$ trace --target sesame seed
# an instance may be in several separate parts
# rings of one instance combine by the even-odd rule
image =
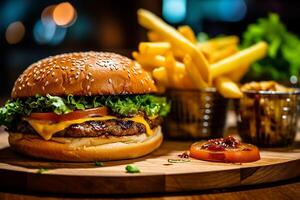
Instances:
[[[110,78],[109,77],[108,81],[111,85],[112,83],[112,79]]]

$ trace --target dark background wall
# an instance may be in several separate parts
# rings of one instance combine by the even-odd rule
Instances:
[[[15,80],[19,74],[30,64],[44,57],[64,52],[93,50],[100,51],[114,51],[129,56],[131,51],[136,49],[138,42],[146,39],[146,31],[137,24],[136,11],[139,8],[146,8],[161,16],[169,23],[175,26],[183,24],[189,24],[196,32],[203,31],[212,36],[220,34],[230,34],[241,35],[249,23],[255,22],[260,17],[266,17],[269,12],[277,12],[289,30],[299,35],[300,31],[299,21],[300,17],[299,11],[300,5],[300,1],[266,0],[159,0],[88,0],[84,1],[80,0],[69,1],[78,14],[73,24],[68,27],[56,27],[54,35],[51,26],[43,30],[41,21],[41,14],[46,7],[54,4],[58,4],[64,1],[55,0],[51,1],[23,0],[0,0],[0,19],[1,51],[0,66],[1,70],[0,77],[0,96],[8,96]],[[25,33],[21,40],[15,44],[9,44],[7,37],[9,24],[17,21],[21,22],[25,28]]]

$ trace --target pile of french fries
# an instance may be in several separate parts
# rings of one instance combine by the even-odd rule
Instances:
[[[165,88],[188,89],[203,89],[209,87],[216,87],[220,94],[227,98],[241,98],[243,95],[238,85],[239,82],[248,70],[250,64],[266,56],[267,46],[266,42],[260,42],[248,48],[239,51],[237,47],[240,39],[236,36],[228,36],[211,39],[205,42],[197,42],[195,34],[189,26],[181,26],[176,29],[166,23],[161,19],[149,11],[142,9],[138,9],[138,18],[139,24],[149,30],[148,35],[149,42],[140,42],[138,52],[132,52],[133,58],[142,65],[144,69],[150,72],[158,84],[160,90],[164,90]]]

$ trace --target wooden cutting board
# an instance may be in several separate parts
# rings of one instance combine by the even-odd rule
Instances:
[[[165,141],[161,147],[150,155],[138,159],[110,162],[105,162],[103,167],[98,167],[93,163],[70,163],[39,160],[23,156],[12,152],[7,143],[7,133],[3,132],[0,135],[0,188],[13,189],[19,189],[28,191],[43,192],[88,194],[116,194],[131,193],[176,192],[200,190],[266,183],[292,178],[300,175],[300,149],[283,149],[261,150],[261,160],[253,163],[241,164],[232,164],[208,162],[191,159],[191,162],[179,163],[169,163],[168,159],[178,158],[177,155],[188,149],[191,143],[187,142],[183,142]],[[135,164],[142,172],[138,174],[131,174],[125,173],[125,166],[129,164]],[[45,168],[50,170],[42,174],[37,173],[39,168]]]

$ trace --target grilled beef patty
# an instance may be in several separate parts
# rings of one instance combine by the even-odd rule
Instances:
[[[138,135],[146,132],[146,128],[144,124],[120,119],[109,119],[111,120],[99,121],[88,121],[83,123],[71,125],[62,131],[58,132],[53,135],[55,137],[72,137],[76,138],[85,137],[112,136],[123,136]],[[22,133],[27,134],[38,134],[30,125],[27,121],[22,121],[17,125],[15,130],[11,130],[9,131]],[[161,116],[152,120],[148,119],[145,120],[149,123],[151,130],[161,124],[162,120]]]

